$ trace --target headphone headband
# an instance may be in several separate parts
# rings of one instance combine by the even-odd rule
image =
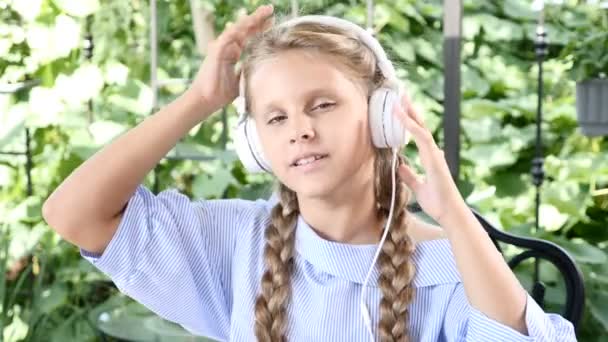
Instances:
[[[324,15],[308,15],[306,16],[296,17],[285,22],[279,25],[279,27],[291,27],[303,23],[317,23],[328,26],[332,26],[352,33],[366,45],[374,53],[379,68],[386,79],[389,87],[397,87],[398,84],[395,70],[393,65],[388,58],[385,51],[375,37],[371,33],[360,26],[345,19]]]
[[[352,33],[368,47],[375,55],[378,66],[386,80],[384,85],[397,91],[399,90],[399,84],[393,64],[388,58],[385,51],[375,37],[369,32],[358,25],[347,20],[331,16],[323,15],[307,15],[290,19],[278,25],[279,28],[285,27],[286,28],[292,27],[302,23],[317,23],[332,27],[336,27]],[[244,119],[244,115],[246,111],[245,100],[245,92],[246,90],[244,77],[240,77],[239,82],[239,96],[235,99],[234,104],[238,112],[241,116],[240,121]]]

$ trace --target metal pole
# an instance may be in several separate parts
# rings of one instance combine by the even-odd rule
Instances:
[[[33,163],[31,149],[31,138],[30,131],[28,127],[25,128],[26,162],[26,167],[27,187],[26,192],[28,196],[32,196],[33,192],[32,181],[32,177],[31,175],[33,167]]]
[[[539,218],[540,196],[541,188],[544,178],[543,161],[542,130],[542,110],[543,88],[543,63],[544,59],[547,54],[547,50],[546,33],[544,27],[544,8],[540,10],[538,24],[536,34],[535,49],[537,60],[538,70],[537,101],[536,133],[535,152],[535,157],[532,162],[532,168],[531,172],[533,177],[533,183],[536,187],[535,206],[535,232],[539,231]],[[534,282],[537,283],[539,270],[538,259],[535,259],[534,278]]]
[[[296,18],[294,17],[298,16],[299,9],[299,5],[298,0],[291,0],[291,14],[292,18]]]
[[[25,151],[0,151],[0,155],[14,155],[16,156],[21,155],[25,156],[26,160],[25,168],[26,174],[26,192],[27,196],[32,196],[33,194],[32,172],[34,165],[31,147],[31,134],[30,129],[26,125],[25,130]],[[26,92],[29,97],[29,91],[34,87],[41,83],[39,79],[32,80],[27,80],[21,83],[9,84],[0,84],[0,94],[14,94],[19,97]]]
[[[367,0],[366,25],[366,27],[367,31],[373,35],[375,34],[374,29],[374,4],[373,0]]]
[[[452,176],[455,181],[459,180],[460,152],[460,96],[461,98],[460,79],[461,48],[460,44],[462,23],[462,0],[444,0],[444,62],[445,68],[444,75],[445,79],[444,86],[444,149],[446,160]]]

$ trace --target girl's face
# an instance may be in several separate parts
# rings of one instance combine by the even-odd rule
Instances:
[[[337,193],[347,185],[373,179],[373,148],[369,129],[367,95],[361,84],[353,82],[327,55],[299,50],[290,50],[257,65],[249,81],[251,103],[250,107],[258,131],[265,156],[269,161],[275,175],[281,182],[301,196],[308,197],[327,197]],[[312,162],[306,160],[308,155],[320,156],[324,158]]]

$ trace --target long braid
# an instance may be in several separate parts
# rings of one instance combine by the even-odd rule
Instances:
[[[257,297],[255,305],[255,331],[258,341],[268,342],[285,341],[285,333],[287,322],[287,313],[286,308],[291,292],[290,280],[293,264],[296,225],[299,212],[296,194],[283,185],[279,183],[280,202],[271,210],[271,221],[265,232],[266,243],[264,251],[264,258],[266,270],[262,277],[261,294]]]
[[[407,214],[406,205],[409,194],[403,184],[397,180],[396,191],[395,209],[387,238],[382,248],[378,261],[380,271],[379,284],[383,297],[380,303],[380,313],[379,330],[381,341],[409,341],[407,324],[409,319],[408,306],[414,298],[414,289],[411,285],[415,270],[411,257],[414,250],[414,244],[408,234]],[[391,157],[387,155],[392,151],[389,150],[379,151],[380,157],[376,159],[376,194],[378,202],[378,214],[387,220],[390,208],[391,192]],[[399,164],[404,163],[403,159],[399,158]]]

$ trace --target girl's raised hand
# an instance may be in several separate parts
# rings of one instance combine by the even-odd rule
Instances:
[[[272,23],[273,5],[262,5],[250,14],[240,17],[235,23],[227,25],[224,31],[215,39],[208,43],[207,55],[190,87],[191,91],[201,98],[201,103],[205,104],[207,111],[215,112],[234,100],[238,94],[238,83],[240,71],[236,70],[235,66],[239,59],[247,39],[269,27]]]
[[[466,208],[466,204],[461,196],[457,187],[453,180],[443,152],[437,145],[430,130],[426,126],[419,111],[411,102],[408,96],[403,94],[401,106],[395,106],[394,112],[411,134],[419,152],[420,160],[424,171],[424,175],[417,174],[413,167],[403,164],[398,170],[400,178],[414,193],[418,202],[425,213],[439,223],[446,218],[449,212],[455,212],[454,208]]]

